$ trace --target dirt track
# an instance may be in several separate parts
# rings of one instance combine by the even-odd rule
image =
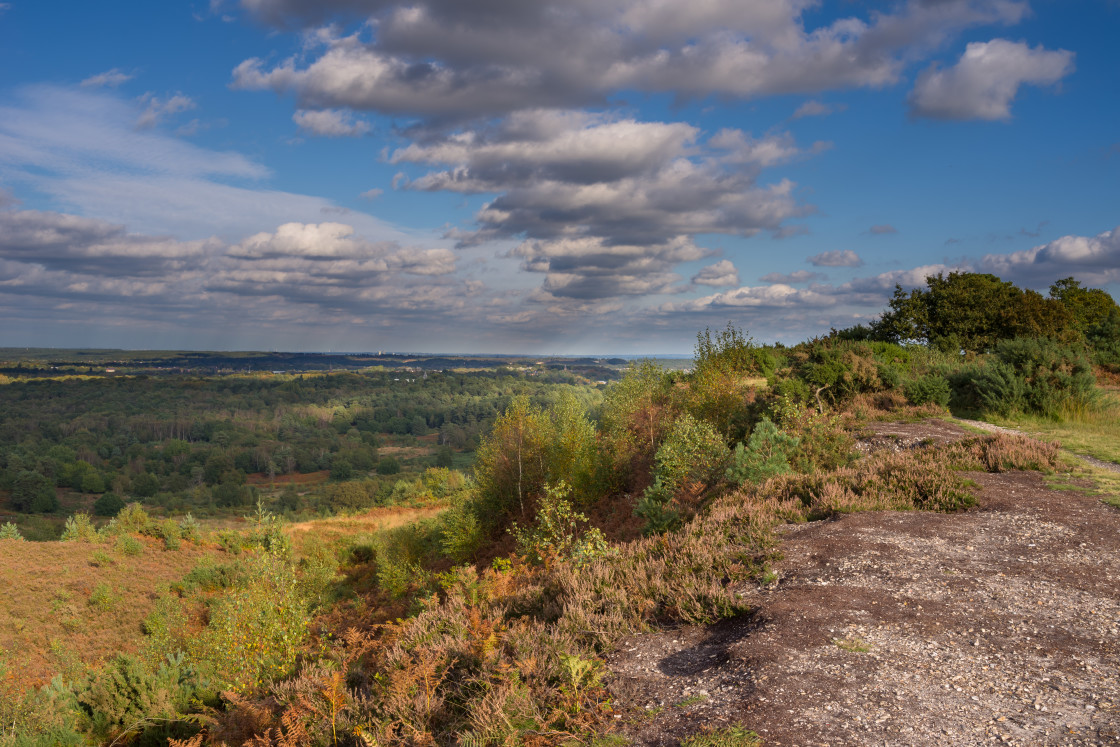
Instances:
[[[970,474],[981,486],[977,509],[954,515],[911,512],[867,513],[787,528],[777,582],[765,589],[745,590],[758,612],[711,627],[686,628],[627,639],[609,662],[616,701],[636,707],[624,717],[637,744],[669,746],[709,725],[738,724],[756,730],[768,745],[841,745],[1120,744],[1120,512],[1081,492],[1051,490],[1038,473]],[[908,439],[948,440],[968,434],[955,426],[932,420],[924,424],[882,424],[883,441],[904,446]]]

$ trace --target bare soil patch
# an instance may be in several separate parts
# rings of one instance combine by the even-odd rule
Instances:
[[[978,507],[965,513],[881,512],[845,515],[837,519],[786,527],[776,581],[766,587],[741,590],[756,607],[755,613],[711,626],[686,627],[625,639],[609,660],[616,703],[627,705],[619,721],[638,745],[673,745],[704,728],[736,723],[757,731],[767,745],[1120,745],[1120,511],[1102,504],[1096,496],[1050,489],[1039,472],[969,473],[978,484]],[[963,429],[943,421],[875,424],[863,448],[906,448],[925,439],[950,440],[968,435]]]

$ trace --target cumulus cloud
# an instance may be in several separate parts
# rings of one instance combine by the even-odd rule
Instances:
[[[162,120],[171,115],[196,108],[196,103],[188,96],[178,93],[166,98],[161,98],[149,93],[140,98],[141,103],[146,107],[136,120],[136,126],[141,129],[145,129],[153,127]]]
[[[369,132],[371,128],[368,122],[361,120],[355,120],[350,112],[339,110],[299,110],[293,114],[292,120],[304,131],[315,135],[331,137],[354,137],[363,135]]]
[[[454,277],[457,257],[449,250],[402,246],[394,242],[368,242],[349,225],[334,223],[280,225],[275,231],[258,233],[232,245],[214,238],[194,241],[129,233],[122,226],[70,214],[39,211],[0,211],[0,296],[97,302],[100,310],[129,303],[133,313],[144,317],[200,318],[215,308],[230,310],[237,319],[291,317],[294,307],[302,308],[303,321],[321,320],[339,312],[362,316],[400,310],[425,308],[434,318],[447,309],[460,308],[468,292]],[[272,299],[251,303],[244,299]]]
[[[760,280],[766,283],[774,284],[793,285],[819,281],[827,278],[825,274],[803,270],[799,270],[788,274],[773,272],[761,277]]]
[[[113,69],[94,75],[81,81],[80,85],[83,87],[107,87],[114,88],[136,77],[132,74],[126,73],[114,67]]]
[[[970,42],[956,66],[944,70],[932,65],[919,76],[909,99],[912,115],[943,119],[974,119],[993,120],[1010,119],[1010,105],[1022,84],[1047,85],[1056,83],[1073,71],[1074,53],[1065,50],[1049,51],[1040,46],[1032,48],[1025,43],[996,39],[988,42]]]
[[[384,190],[377,188],[373,188],[360,193],[359,197],[368,200],[373,200],[379,197],[383,194]]]
[[[613,90],[670,92],[683,96],[719,95],[741,97],[890,85],[896,82],[911,56],[975,25],[1018,22],[1027,5],[1013,0],[906,0],[892,12],[872,13],[869,18],[847,17],[812,28],[802,16],[811,3],[800,0],[723,0],[686,4],[661,0],[613,0],[590,2],[500,0],[467,6],[455,0],[426,0],[407,4],[390,0],[242,0],[242,6],[260,19],[284,27],[318,28],[327,17],[340,13],[367,19],[367,33],[342,36],[326,33],[311,35],[323,48],[308,64],[294,58],[270,66],[257,57],[243,61],[232,73],[235,87],[295,92],[303,108],[347,107],[396,114],[456,118],[499,114],[529,107],[568,107],[602,103]]]
[[[839,302],[834,294],[820,291],[815,288],[799,289],[783,284],[774,284],[765,286],[746,286],[688,301],[667,303],[661,306],[662,311],[681,312],[696,312],[724,308],[784,308],[797,307],[804,308],[813,307],[834,306]]]
[[[691,282],[695,285],[703,285],[715,287],[722,287],[736,285],[740,282],[739,272],[730,260],[722,260],[714,264],[705,267],[692,277]]]
[[[677,237],[659,244],[611,244],[598,236],[525,241],[512,250],[511,256],[522,258],[521,268],[526,271],[546,274],[541,288],[553,297],[589,300],[623,296],[647,295],[670,292],[673,285],[682,278],[670,270],[678,264],[711,256],[712,252],[697,246],[686,237]]]
[[[390,160],[447,167],[401,183],[412,189],[499,194],[476,213],[477,230],[454,233],[462,247],[499,239],[524,237],[528,240],[515,250],[527,271],[547,273],[543,288],[558,296],[629,295],[663,292],[679,279],[670,269],[674,264],[707,256],[690,238],[703,232],[750,236],[762,231],[779,232],[785,221],[808,211],[793,198],[793,184],[786,179],[766,186],[758,183],[761,168],[802,153],[785,133],[756,139],[738,130],[724,130],[705,140],[698,129],[685,123],[640,122],[580,112],[535,110],[516,113],[490,128],[463,131],[396,150]]]
[[[1120,226],[1095,236],[1067,235],[1030,249],[1008,254],[989,254],[983,257],[979,264],[983,271],[1030,286],[1043,286],[1063,277],[1073,275],[1086,282],[1094,284],[1106,284],[1120,281]]]
[[[863,261],[853,250],[834,250],[821,253],[808,258],[807,261],[814,266],[823,267],[858,267],[863,265]]]

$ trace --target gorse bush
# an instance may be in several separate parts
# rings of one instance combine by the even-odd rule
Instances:
[[[165,660],[153,669],[135,656],[119,655],[77,687],[77,700],[89,730],[105,742],[120,741],[132,733],[146,732],[154,744],[173,736],[189,736],[198,730],[194,725],[180,722],[179,712],[187,710],[192,693],[188,684],[191,673],[174,660]]]
[[[948,380],[942,376],[934,374],[929,374],[905,383],[903,390],[908,401],[914,405],[934,404],[943,407],[947,407],[951,399],[952,391]]]
[[[1002,341],[997,345],[992,359],[986,362],[963,367],[950,377],[960,406],[1006,417],[1015,413],[1033,414],[1057,418],[1066,407],[1089,404],[1094,401],[1098,392],[1090,364],[1080,351],[1048,339],[1017,339]]]

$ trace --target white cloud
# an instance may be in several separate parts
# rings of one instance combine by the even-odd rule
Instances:
[[[884,235],[897,234],[898,230],[894,226],[887,224],[872,225],[868,230],[868,233],[875,235]]]
[[[306,65],[293,58],[270,67],[258,57],[246,60],[232,72],[235,87],[295,92],[302,107],[367,109],[386,113],[451,118],[499,114],[529,107],[568,107],[603,103],[612,91],[672,92],[684,96],[717,95],[743,97],[891,85],[896,82],[908,61],[965,29],[984,24],[1017,22],[1026,11],[1026,3],[1009,0],[905,0],[892,12],[874,12],[866,19],[851,16],[809,29],[802,13],[813,4],[804,0],[712,0],[695,4],[660,0],[607,0],[600,2],[498,0],[481,6],[446,0],[424,0],[414,3],[349,0],[311,3],[304,0],[243,0],[243,6],[257,17],[280,26],[315,28],[335,11],[366,17],[368,36],[318,33],[309,36],[326,48]]]
[[[782,284],[774,284],[766,286],[742,287],[689,301],[663,304],[662,311],[689,312],[706,311],[721,308],[784,308],[797,307],[802,308],[835,306],[838,302],[836,296],[827,292],[820,292],[817,288],[798,289]]]
[[[145,129],[153,127],[162,120],[171,115],[196,108],[196,103],[190,98],[180,93],[176,93],[168,98],[160,98],[148,92],[140,98],[140,102],[145,105],[145,109],[136,120],[136,126],[141,129]]]
[[[794,200],[792,181],[758,184],[761,168],[802,154],[788,134],[755,138],[738,130],[722,130],[705,140],[698,129],[683,123],[641,122],[579,112],[534,110],[515,113],[490,128],[465,130],[396,150],[390,160],[447,166],[401,183],[412,189],[499,194],[476,213],[477,230],[452,232],[461,247],[523,236],[527,239],[513,254],[524,258],[523,269],[547,273],[542,288],[556,296],[584,298],[667,293],[680,278],[672,270],[673,265],[705,256],[690,237],[703,232],[750,236],[762,231],[780,232],[785,221],[809,211]]]
[[[815,255],[806,259],[810,264],[820,267],[858,267],[863,265],[863,261],[853,250],[834,250]]]
[[[997,120],[1011,118],[1010,105],[1022,84],[1047,85],[1056,83],[1073,71],[1073,53],[1065,50],[1049,51],[1040,46],[1031,49],[1026,43],[995,39],[988,42],[970,42],[959,62],[952,68],[940,69],[934,64],[920,75],[910,96],[911,111],[914,115],[943,119],[972,119]]]
[[[83,87],[109,87],[114,88],[134,78],[133,74],[126,73],[114,67],[113,69],[94,75],[81,81],[80,85]]]
[[[738,285],[740,281],[739,272],[730,260],[722,260],[714,264],[705,267],[692,277],[691,282],[695,285],[703,285],[715,287]]]
[[[1067,235],[1027,250],[1006,254],[990,254],[983,257],[979,264],[983,270],[1028,286],[1043,287],[1058,279],[1072,275],[1088,283],[1096,285],[1120,282],[1120,226],[1095,236]]]
[[[371,128],[368,122],[360,120],[355,120],[350,112],[339,110],[299,110],[293,114],[292,120],[303,130],[312,134],[331,137],[354,137],[363,135],[369,132]]]
[[[368,200],[373,200],[381,196],[384,192],[384,190],[379,188],[373,188],[360,193],[359,197]]]

